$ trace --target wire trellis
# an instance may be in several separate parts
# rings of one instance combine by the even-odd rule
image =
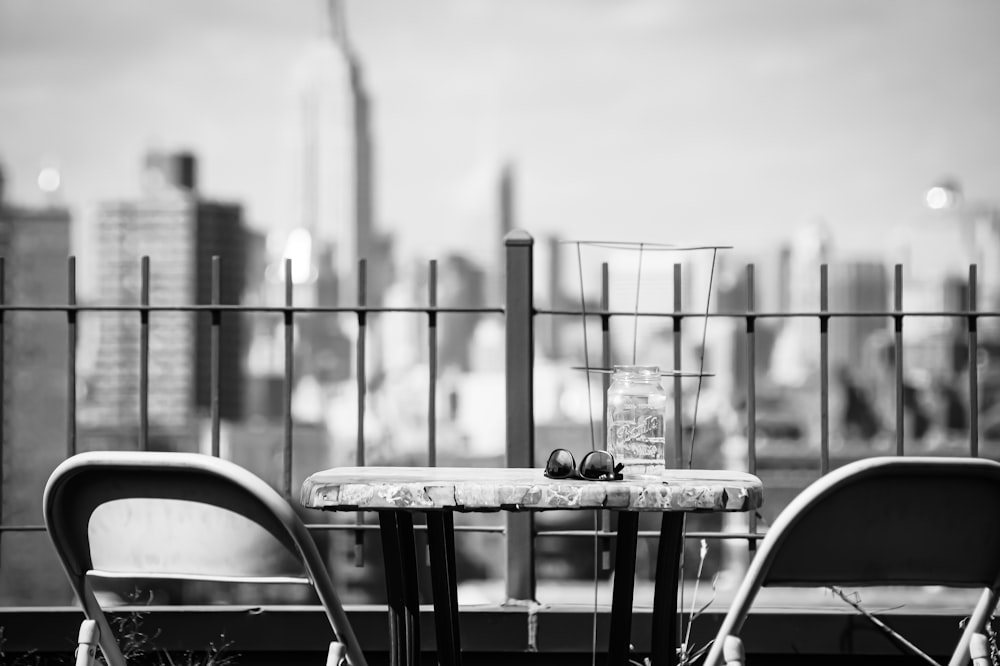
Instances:
[[[698,370],[693,372],[676,368],[659,372],[662,377],[696,378],[698,382],[694,402],[687,468],[692,468],[700,396],[706,374],[705,369],[705,349],[707,338],[707,326],[711,305],[711,298],[718,251],[732,248],[727,245],[679,245],[656,243],[619,241],[562,241],[575,245],[577,262],[583,342],[584,366],[574,366],[573,369],[586,371],[589,430],[592,450],[597,449],[594,426],[593,400],[591,374],[611,374],[614,368],[591,367],[587,323],[587,315],[582,250],[585,246],[606,249],[638,252],[636,271],[636,282],[633,313],[631,363],[635,366],[637,359],[639,309],[642,280],[643,257],[646,252],[711,251],[711,264],[701,336]],[[598,539],[599,527],[595,517],[594,552],[594,611],[592,627],[593,637],[592,663],[596,664],[596,648],[598,589]],[[683,577],[684,561],[682,548],[680,560],[680,570]],[[680,608],[683,608],[683,586],[681,586]],[[682,615],[678,614],[678,622],[683,623]],[[686,530],[686,521],[681,530]]]

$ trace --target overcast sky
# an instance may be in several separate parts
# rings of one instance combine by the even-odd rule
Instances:
[[[348,28],[373,101],[378,224],[395,235],[402,255],[438,256],[452,248],[486,258],[495,252],[489,193],[497,163],[507,159],[517,166],[517,223],[538,236],[731,243],[749,254],[772,247],[806,223],[824,219],[844,253],[879,254],[893,226],[931,220],[920,199],[926,186],[945,174],[960,178],[969,197],[1000,201],[1000,3],[993,0],[711,0],[703,3],[674,0],[367,0],[347,3]],[[290,73],[309,43],[324,34],[323,2],[259,0],[0,0],[0,157],[15,201],[38,201],[35,175],[42,164],[58,165],[64,176],[63,198],[84,221],[98,201],[135,195],[143,153],[148,147],[189,148],[199,155],[204,193],[245,203],[249,224],[262,229],[279,225],[285,207],[278,152],[288,115]]]

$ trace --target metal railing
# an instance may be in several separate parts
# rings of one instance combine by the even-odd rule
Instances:
[[[836,311],[829,308],[828,266],[820,265],[819,310],[806,312],[765,312],[755,308],[754,265],[745,267],[746,307],[743,312],[714,312],[686,310],[681,298],[682,265],[673,264],[673,309],[668,312],[609,311],[607,265],[603,267],[602,305],[598,310],[542,309],[534,305],[533,239],[526,232],[514,231],[506,239],[505,283],[506,301],[503,307],[439,307],[437,262],[429,262],[427,305],[410,307],[368,306],[367,268],[364,259],[359,264],[357,306],[299,306],[294,303],[291,261],[284,262],[284,304],[279,306],[234,305],[220,303],[221,267],[217,256],[211,264],[211,303],[163,306],[150,302],[150,259],[144,256],[139,267],[139,302],[134,304],[81,304],[78,300],[76,259],[68,259],[66,305],[7,303],[5,261],[0,257],[0,339],[4,339],[9,313],[37,311],[64,313],[66,320],[66,456],[78,451],[77,353],[81,313],[120,312],[135,314],[139,327],[138,448],[149,448],[150,339],[151,315],[163,312],[206,313],[210,319],[210,420],[211,453],[219,456],[221,435],[220,396],[225,389],[220,371],[225,321],[231,313],[263,313],[281,317],[283,332],[283,424],[281,492],[293,499],[296,493],[292,487],[293,439],[292,390],[296,377],[294,335],[297,318],[305,314],[354,315],[357,321],[354,374],[357,384],[357,433],[355,463],[366,464],[367,350],[369,316],[382,313],[406,313],[427,318],[427,464],[437,465],[438,316],[447,313],[503,315],[505,328],[506,464],[515,468],[535,465],[534,377],[535,355],[535,322],[538,317],[598,318],[601,328],[601,358],[609,366],[611,344],[610,321],[617,317],[668,318],[672,323],[672,347],[676,369],[680,369],[686,321],[726,317],[743,322],[746,354],[746,464],[748,473],[757,474],[757,390],[756,385],[757,323],[766,319],[806,318],[816,321],[819,341],[819,445],[816,462],[821,475],[830,470],[830,321],[840,318],[880,317],[892,322],[895,369],[895,454],[904,455],[903,337],[904,319],[916,317],[947,317],[964,319],[968,351],[969,455],[979,456],[979,429],[978,320],[1000,314],[977,310],[976,266],[969,267],[967,309],[935,312],[903,310],[903,267],[896,265],[892,284],[893,308],[885,311]],[[457,530],[502,533],[506,539],[506,597],[515,600],[531,600],[536,597],[535,538],[550,536],[596,536],[605,540],[614,536],[606,519],[594,530],[537,530],[531,512],[505,514],[505,525],[461,526]],[[760,535],[755,514],[749,513],[746,532],[714,531],[688,532],[687,538],[745,539],[752,550]],[[674,379],[673,401],[676,466],[684,466],[682,396],[679,377]],[[311,524],[311,530],[353,530],[359,556],[367,529],[360,514],[354,524]],[[0,513],[0,532],[45,530],[42,525],[9,524]],[[5,402],[0,398],[0,447],[4,443]],[[0,373],[6,372],[8,351],[0,344]],[[0,387],[6,388],[8,380],[0,375]],[[659,534],[641,532],[640,536],[653,537]],[[8,478],[0,468],[0,480]]]

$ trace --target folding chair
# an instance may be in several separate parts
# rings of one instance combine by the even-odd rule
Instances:
[[[47,530],[87,619],[82,627],[78,663],[85,663],[93,634],[109,666],[125,666],[125,660],[94,590],[93,578],[128,578],[211,581],[245,583],[311,583],[324,608],[335,638],[330,644],[327,666],[336,666],[345,661],[352,666],[366,666],[366,662],[312,537],[287,501],[261,479],[234,463],[201,454],[150,452],[92,452],[75,455],[59,465],[50,476],[44,492],[43,509]],[[175,571],[168,566],[176,563],[143,556],[151,567],[126,567],[105,553],[97,553],[100,558],[113,560],[110,565],[94,561],[95,529],[106,539],[109,531],[128,529],[125,524],[93,521],[94,513],[120,500],[138,501],[146,509],[155,505],[161,509],[152,513],[156,528],[170,538],[171,530],[205,529],[205,525],[191,520],[191,512],[178,511],[176,507],[194,503],[225,518],[231,515],[276,544],[297,566],[296,575],[264,575],[255,570],[247,573],[239,569],[243,563],[226,559],[226,553],[219,554],[219,561],[203,570]],[[170,548],[185,546],[174,540]]]
[[[876,457],[849,464],[816,480],[789,504],[765,535],[711,647],[705,666],[716,666],[725,652],[726,664],[742,664],[743,646],[738,636],[753,601],[762,586],[791,587],[929,585],[983,589],[949,664],[968,664],[971,637],[982,630],[996,605],[1000,586],[1000,463],[976,458],[913,457]]]

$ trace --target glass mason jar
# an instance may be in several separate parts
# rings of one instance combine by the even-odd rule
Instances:
[[[626,477],[657,475],[665,468],[665,414],[667,397],[662,385],[658,366],[637,366],[615,365],[607,398],[607,448],[614,457],[616,462],[624,465],[622,472]]]

